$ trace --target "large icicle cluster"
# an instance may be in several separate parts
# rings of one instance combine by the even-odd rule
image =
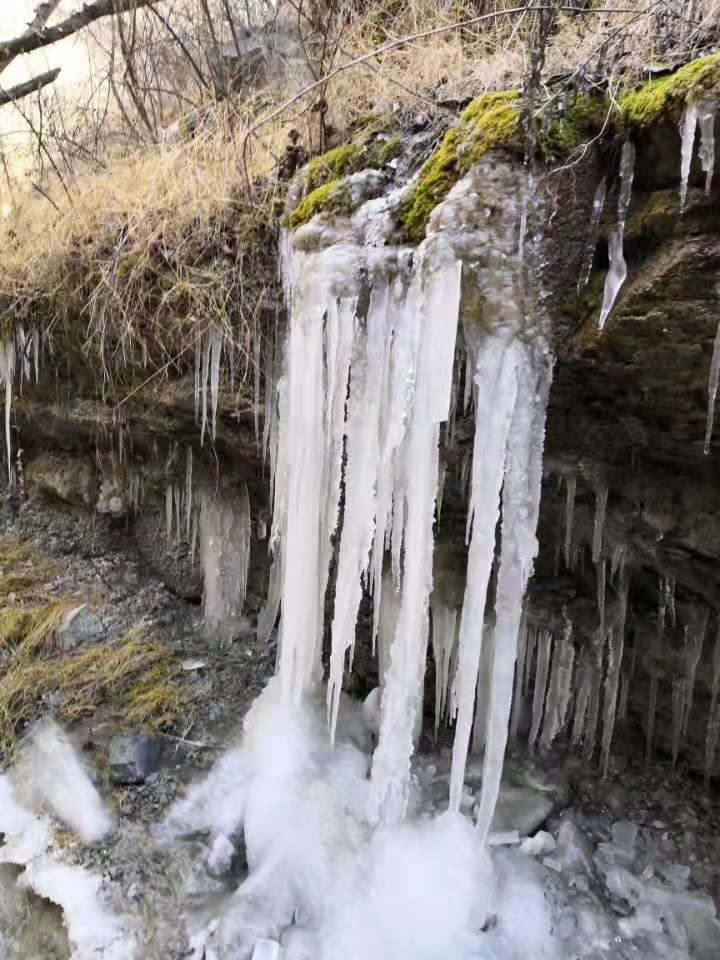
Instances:
[[[12,391],[15,380],[19,378],[21,388],[25,380],[30,381],[33,371],[36,382],[39,377],[40,357],[40,340],[38,331],[34,331],[29,337],[22,325],[18,325],[13,332],[5,335],[0,341],[0,383],[5,385],[5,436],[8,478],[8,482],[11,487],[15,484],[14,468],[12,457],[11,428]]]
[[[419,732],[430,622],[435,524],[440,495],[439,432],[460,404],[453,388],[459,317],[467,357],[463,409],[474,393],[475,433],[467,527],[470,556],[462,612],[433,599],[433,646],[438,666],[436,724],[447,709],[456,720],[450,808],[458,809],[474,716],[477,737],[485,742],[485,767],[478,823],[483,839],[488,832],[497,797],[509,724],[517,645],[524,595],[535,557],[545,413],[552,364],[536,308],[538,300],[528,254],[518,254],[519,203],[509,202],[491,231],[472,228],[487,219],[472,173],[433,214],[428,237],[415,252],[382,246],[376,225],[385,221],[386,200],[372,201],[357,213],[347,234],[329,232],[330,244],[312,224],[283,243],[283,269],[290,316],[283,374],[277,387],[279,417],[271,446],[274,493],[272,594],[262,620],[265,633],[281,606],[279,678],[285,700],[298,703],[320,680],[325,601],[333,538],[339,525],[341,480],[344,496],[332,622],[328,709],[331,734],[337,722],[343,676],[352,659],[363,589],[374,596],[373,645],[377,638],[382,693],[379,740],[373,761],[370,802],[373,820],[392,823],[405,817],[410,791],[410,761]],[[485,606],[500,526],[494,625]],[[463,290],[469,284],[477,288],[484,314],[463,309]],[[526,195],[522,172],[516,172],[512,196]],[[484,658],[481,639],[488,632]]]

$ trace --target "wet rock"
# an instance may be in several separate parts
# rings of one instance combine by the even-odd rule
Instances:
[[[505,832],[515,829],[522,835],[527,835],[533,832],[544,823],[552,811],[553,807],[552,800],[546,795],[527,787],[502,786],[491,828],[493,832]],[[475,796],[479,799],[479,793]]]
[[[31,461],[26,470],[26,476],[29,492],[38,491],[53,496],[66,503],[91,508],[97,499],[98,489],[95,469],[90,462],[81,457],[58,452],[43,454]]]
[[[109,748],[110,780],[117,785],[135,785],[144,783],[149,776],[161,769],[163,758],[163,743],[159,738],[141,734],[126,734],[114,737],[110,743]]]
[[[63,651],[70,651],[81,645],[102,639],[107,633],[106,627],[100,617],[86,605],[81,605],[69,611],[65,616],[58,632],[59,643]]]

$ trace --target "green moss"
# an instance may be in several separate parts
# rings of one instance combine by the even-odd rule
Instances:
[[[346,183],[341,179],[336,179],[320,186],[307,195],[289,215],[288,222],[290,228],[294,229],[306,223],[314,216],[322,211],[336,213],[349,212],[350,202],[350,191]]]
[[[547,130],[539,139],[539,148],[545,159],[566,159],[583,143],[600,133],[608,122],[608,115],[612,122],[615,109],[610,100],[603,96],[592,96],[585,93],[577,93],[574,98],[550,124]]]
[[[307,189],[312,191],[321,186],[337,179],[350,172],[354,171],[362,149],[361,144],[353,142],[332,149],[321,155],[310,160],[306,168],[305,177]]]
[[[519,147],[520,110],[515,102],[520,96],[515,90],[499,93],[485,94],[475,99],[463,112],[460,125],[447,132],[440,146],[424,165],[414,186],[403,199],[399,212],[403,238],[409,242],[418,242],[423,238],[431,212],[447,195],[454,184],[491,149]]]
[[[627,93],[620,98],[620,123],[626,127],[644,127],[664,117],[671,119],[678,119],[687,100],[705,93],[717,93],[720,89],[720,55],[713,54],[691,62],[674,73],[651,81],[636,89]]]

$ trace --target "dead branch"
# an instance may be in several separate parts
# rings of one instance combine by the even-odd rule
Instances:
[[[0,106],[15,102],[25,97],[42,89],[55,81],[61,72],[60,68],[56,68],[7,89],[0,88]]]

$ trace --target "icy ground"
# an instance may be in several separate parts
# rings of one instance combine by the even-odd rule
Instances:
[[[577,761],[510,756],[488,851],[479,847],[471,820],[479,793],[481,764],[468,763],[460,815],[446,815],[451,761],[447,749],[420,757],[414,766],[413,815],[405,825],[375,830],[367,818],[368,773],[375,720],[361,705],[343,696],[335,752],[330,750],[323,722],[324,697],[302,713],[281,708],[272,682],[246,718],[243,741],[232,747],[149,828],[122,817],[113,819],[67,738],[50,723],[34,731],[14,768],[0,780],[0,955],[9,960],[63,960],[195,957],[216,960],[250,957],[258,940],[279,941],[282,960],[377,957],[389,960],[524,960],[529,956],[551,960],[710,960],[720,955],[720,930],[712,897],[718,891],[718,806],[698,803],[679,781],[662,787],[658,772],[625,770],[605,781],[585,772]]]

